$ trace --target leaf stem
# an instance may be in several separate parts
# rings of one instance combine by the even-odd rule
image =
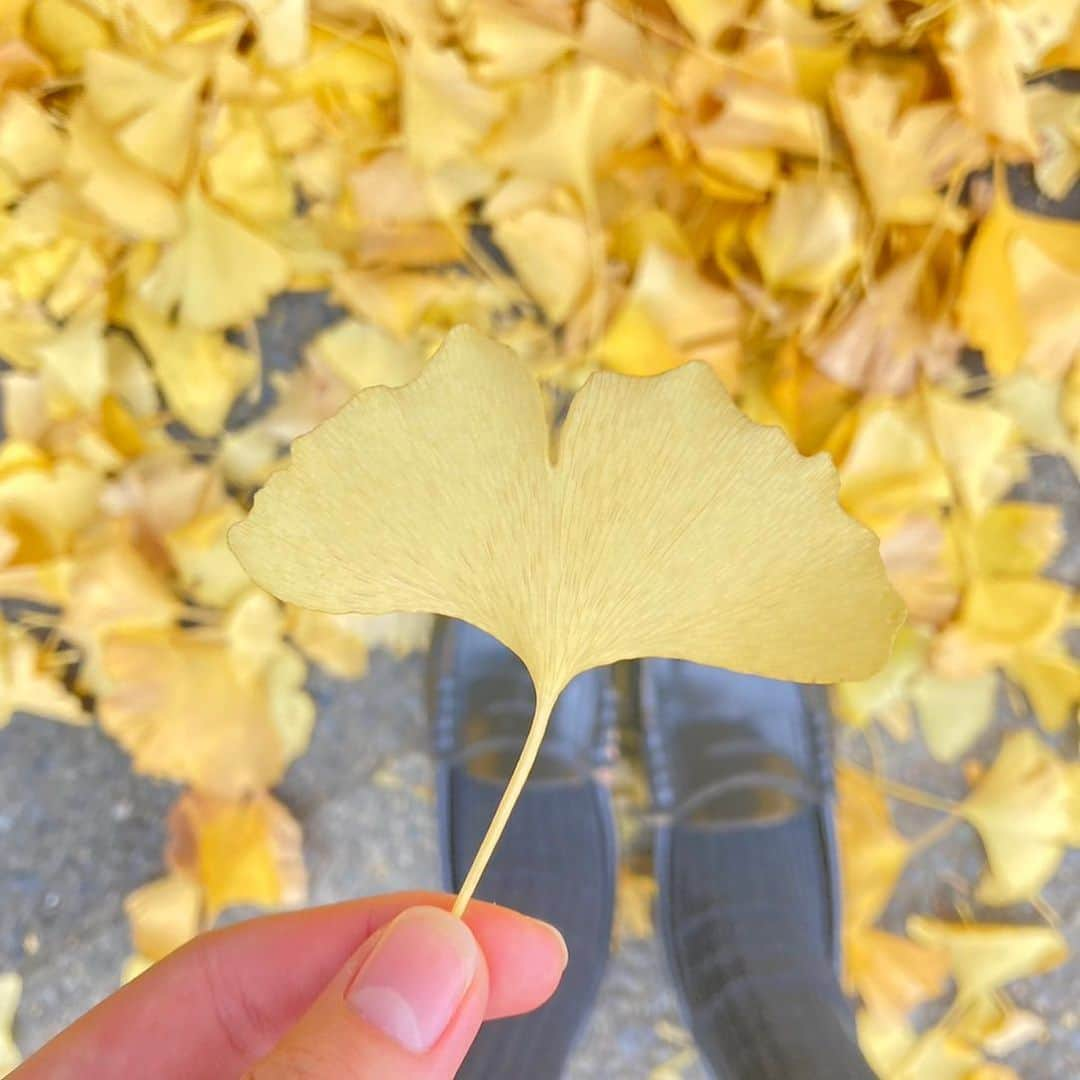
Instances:
[[[537,757],[557,695],[538,694],[536,708],[520,754],[496,810],[453,905],[452,913],[460,918],[464,912],[494,851],[526,782]]]

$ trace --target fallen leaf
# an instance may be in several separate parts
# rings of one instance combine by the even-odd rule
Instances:
[[[307,878],[301,855],[302,829],[283,805],[264,793],[236,802],[188,791],[171,810],[169,821],[170,840],[167,857],[175,873],[186,875],[198,883],[204,895],[207,921],[213,922],[223,910],[238,905],[253,905],[264,909],[301,905],[307,896]]]
[[[947,954],[939,948],[922,945],[902,937],[863,925],[845,937],[845,981],[849,991],[857,993],[865,1008],[879,1017],[906,1017],[915,1007],[940,996],[944,991],[950,972],[950,963]]]
[[[845,903],[844,918],[845,932],[853,933],[871,926],[882,913],[911,854],[911,845],[895,828],[885,797],[871,777],[842,764],[837,769],[838,802],[837,822]]]
[[[1059,733],[1065,730],[1080,701],[1080,664],[1070,655],[1050,649],[1045,651],[1022,651],[1010,659],[1006,666],[1007,673],[1024,691],[1031,708],[1042,727],[1049,733]]]
[[[22,991],[22,980],[15,971],[0,972],[0,1076],[6,1075],[19,1066],[23,1059],[14,1040],[13,1025]]]
[[[1052,927],[951,923],[916,915],[907,919],[907,932],[911,938],[922,945],[943,951],[948,955],[957,989],[957,1003],[962,1004],[991,993],[1020,978],[1051,970],[1064,962],[1068,954],[1068,947],[1062,934]]]
[[[1003,905],[1033,898],[1054,875],[1062,858],[1070,826],[1070,805],[1066,767],[1053,751],[1030,730],[1019,730],[1006,735],[996,760],[957,811],[977,828],[987,853],[989,867],[975,895],[986,904]]]
[[[150,882],[136,889],[125,898],[123,907],[130,925],[132,941],[136,956],[149,964],[160,960],[195,936],[200,927],[202,904],[202,891],[197,883],[184,875],[174,873]]]
[[[65,688],[60,678],[47,667],[44,651],[26,631],[6,623],[0,626],[0,728],[7,726],[13,714],[20,711],[75,725],[84,725],[90,722],[80,701]]]
[[[205,791],[231,798],[264,789],[279,780],[297,746],[288,747],[271,711],[270,686],[240,677],[227,644],[192,637],[179,630],[117,632],[109,637],[104,649],[103,669],[109,685],[97,704],[102,727],[132,755],[133,767],[140,773],[190,783]],[[298,687],[292,693],[306,699]]]
[[[950,679],[926,673],[913,683],[911,693],[923,735],[932,756],[938,761],[953,762],[970,749],[975,742],[987,729],[993,717],[998,682],[996,673],[990,672],[965,679]]]

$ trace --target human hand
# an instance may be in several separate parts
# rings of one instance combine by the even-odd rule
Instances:
[[[449,914],[452,897],[430,893],[401,893],[258,919],[200,936],[109,998],[57,1036],[13,1074],[12,1080],[105,1080],[153,1077],[157,1080],[370,1080],[438,1080],[453,1077],[483,1021],[531,1011],[548,999],[559,983],[568,956],[560,934],[548,925],[498,906],[473,901],[461,922]]]

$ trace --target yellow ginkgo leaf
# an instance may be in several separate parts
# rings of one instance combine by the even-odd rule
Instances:
[[[997,177],[992,208],[980,224],[964,264],[960,292],[957,299],[957,316],[967,338],[972,345],[983,350],[988,368],[996,375],[1008,375],[1018,370],[1029,344],[1029,328],[1014,268],[1014,242],[1020,237],[1037,247],[1045,258],[1074,273],[1080,272],[1080,223],[1046,218],[1016,210],[1012,205],[1004,177]],[[1028,305],[1037,305],[1038,298],[1029,288]],[[1071,320],[1075,311],[1056,313]]]
[[[321,332],[308,346],[310,353],[355,392],[375,386],[399,386],[412,380],[421,370],[425,357],[415,340],[401,341],[382,327],[353,319],[347,319]]]
[[[19,92],[8,92],[0,106],[0,170],[9,168],[20,183],[28,184],[43,178],[59,168],[63,160],[64,142],[59,130],[54,126],[47,112],[29,95]]]
[[[364,639],[349,628],[345,621],[349,616],[333,615],[291,607],[288,616],[288,634],[295,645],[308,659],[338,678],[358,678],[367,671],[369,650]]]
[[[240,676],[229,646],[174,630],[123,631],[110,635],[103,651],[103,670],[109,685],[98,703],[101,726],[131,753],[136,771],[192,784],[203,790],[231,798],[268,787],[279,779],[291,756],[271,710],[271,691],[266,682],[253,684]]]
[[[41,648],[29,634],[17,627],[0,622],[0,728],[5,727],[15,712],[20,711],[76,725],[88,724],[89,720],[79,700],[65,688],[61,680],[44,665]]]
[[[195,879],[205,896],[206,919],[212,922],[226,908],[241,904],[270,908],[299,905],[307,896],[307,879],[301,853],[302,836],[300,826],[283,805],[264,793],[236,802],[188,791],[170,812],[170,842],[168,857],[173,870]]]
[[[864,728],[875,719],[885,720],[887,724],[897,710],[906,710],[912,681],[922,669],[926,660],[928,646],[925,635],[907,624],[897,633],[889,660],[871,678],[855,682],[842,682],[831,688],[830,697],[837,719],[857,728]]]
[[[1012,419],[985,402],[963,400],[945,391],[927,390],[924,396],[928,422],[933,441],[965,506],[976,514],[981,514],[1010,487],[1024,475],[1026,464],[1023,454],[1016,452],[1018,433]]]
[[[39,346],[37,351],[43,373],[52,391],[87,411],[93,411],[99,406],[107,386],[107,356],[102,319],[92,316],[73,318],[55,337]]]
[[[308,47],[309,19],[308,0],[243,0],[244,5],[250,10],[258,26],[258,39],[260,49],[269,64],[275,67],[286,67],[296,64],[304,58]]]
[[[1049,650],[1037,651],[1021,651],[1006,664],[1007,673],[1023,690],[1038,721],[1047,732],[1056,733],[1063,732],[1080,703],[1080,663],[1067,653]]]
[[[241,392],[249,386],[257,374],[257,365],[254,357],[246,351],[228,343],[221,332],[196,330],[182,322],[172,322],[146,304],[131,300],[128,305],[128,322],[145,351],[167,403],[178,419],[198,435],[211,436],[220,434],[230,409]]]
[[[409,155],[418,166],[429,172],[462,157],[475,147],[491,128],[503,110],[503,100],[500,94],[473,81],[467,66],[453,50],[435,48],[419,37],[413,40],[403,64],[403,135]]]
[[[950,923],[916,915],[907,919],[907,932],[913,940],[925,946],[943,951],[948,955],[957,989],[957,1002],[962,1004],[980,996],[990,994],[1017,979],[1048,971],[1064,962],[1068,955],[1067,942],[1059,931],[1049,926],[1029,926]]]
[[[15,1017],[22,991],[22,979],[15,971],[0,971],[0,1078],[15,1069],[23,1061],[22,1056],[14,1040],[13,1027]]]
[[[168,246],[155,268],[138,286],[138,295],[164,315],[176,308],[181,322],[198,329],[218,329],[245,321],[261,312],[269,296],[283,289],[290,276],[289,262],[275,245],[214,206],[200,191],[197,183],[193,183],[186,198],[182,234]]]
[[[124,900],[124,910],[129,922],[133,946],[136,953],[150,963],[160,960],[195,936],[200,927],[202,904],[202,892],[197,882],[182,874],[174,873],[145,884],[132,892]]]
[[[769,287],[827,291],[858,260],[858,200],[852,187],[838,180],[803,178],[780,183],[767,209],[755,218],[748,231],[748,242]]]
[[[1040,574],[1056,556],[1066,540],[1061,506],[1033,503],[1003,502],[992,507],[975,522],[970,539],[972,572],[982,576],[1024,577]]]
[[[534,758],[556,697],[574,674],[595,666],[639,655],[673,656],[781,677],[817,682],[870,673],[884,660],[903,607],[886,582],[874,539],[843,515],[835,501],[836,479],[826,459],[803,460],[779,431],[760,428],[743,418],[708,368],[691,364],[654,382],[597,374],[575,398],[554,450],[542,396],[528,369],[509,349],[459,327],[413,384],[369,390],[295,446],[292,466],[272,476],[249,517],[230,534],[234,549],[257,583],[288,602],[327,612],[425,611],[460,617],[494,634],[522,658],[538,690],[536,719],[518,767],[462,896],[466,903]]]
[[[1067,372],[1080,350],[1080,268],[1067,266],[1046,254],[1041,247],[1021,234],[1012,239],[1008,252],[1013,271],[1017,297],[1025,325],[1026,345],[1021,361],[1024,368],[1051,379],[1060,378]]]
[[[83,199],[117,228],[136,237],[163,241],[176,235],[181,225],[181,211],[175,193],[155,176],[129,160],[115,144],[109,132],[85,104],[80,104],[72,113],[68,125],[68,151],[66,167]]]
[[[911,844],[895,829],[885,797],[871,776],[842,764],[837,770],[838,805],[837,820],[843,884],[845,932],[852,933],[870,926],[882,913],[911,854]]]
[[[894,528],[881,534],[881,553],[890,581],[903,599],[913,622],[940,628],[955,612],[960,596],[958,575],[952,548],[939,515],[921,513],[907,516]]]
[[[939,761],[951,762],[967,751],[987,728],[993,717],[998,682],[995,672],[988,672],[965,679],[950,679],[926,673],[916,680],[911,691],[924,738],[932,756]]]
[[[592,267],[588,226],[581,218],[534,206],[517,215],[496,221],[493,232],[495,241],[505,254],[524,285],[553,324],[560,324],[569,316],[582,296],[589,281]]]
[[[1019,730],[1007,735],[996,760],[957,811],[978,830],[987,853],[989,868],[978,888],[977,897],[987,904],[1007,904],[1033,898],[1052,877],[1061,862],[1071,826],[1070,793],[1066,765],[1032,730]]]
[[[863,1005],[877,1016],[905,1017],[917,1006],[940,996],[944,991],[950,970],[949,958],[943,949],[925,945],[864,925],[846,936],[844,952],[846,983],[850,991],[857,993]]]
[[[180,584],[197,602],[214,607],[227,607],[250,585],[249,579],[226,542],[227,530],[244,515],[235,503],[227,502],[213,510],[195,517],[165,537],[165,546],[176,569]]]
[[[1004,994],[987,992],[971,996],[962,1007],[954,1026],[956,1034],[995,1057],[1004,1057],[1020,1047],[1034,1040],[1042,1041],[1046,1038],[1048,1030],[1047,1022],[1034,1013],[1012,1006]]]

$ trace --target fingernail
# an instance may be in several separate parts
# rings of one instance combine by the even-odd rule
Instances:
[[[530,917],[532,922],[543,928],[546,931],[555,939],[562,954],[562,970],[565,970],[569,957],[567,945],[564,937],[559,929],[552,924],[542,920]]]
[[[462,921],[447,912],[429,907],[407,909],[387,926],[375,948],[346,991],[347,1003],[364,1019],[412,1053],[425,1053],[437,1042],[457,1010],[474,977],[478,962],[478,947],[472,934]]]

